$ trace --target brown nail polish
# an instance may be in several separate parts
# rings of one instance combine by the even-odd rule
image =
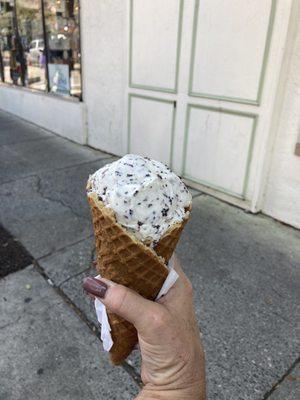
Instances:
[[[108,288],[108,286],[103,282],[98,280],[98,279],[90,277],[88,277],[84,279],[83,288],[85,291],[95,296],[100,298],[104,298],[106,292]]]

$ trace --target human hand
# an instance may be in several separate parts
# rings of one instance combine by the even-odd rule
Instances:
[[[178,259],[173,256],[172,261],[175,269],[179,275],[179,279],[166,295],[156,302],[147,300],[131,290],[121,285],[116,284],[103,278],[97,280],[93,278],[87,278],[84,283],[84,288],[87,292],[97,296],[110,311],[122,317],[132,323],[137,329],[142,359],[141,375],[144,387],[136,400],[175,399],[205,400],[205,378],[204,355],[194,310],[192,285],[182,270]]]

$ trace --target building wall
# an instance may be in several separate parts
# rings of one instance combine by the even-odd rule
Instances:
[[[279,100],[274,113],[274,118],[276,134],[269,171],[269,175],[265,189],[265,197],[263,207],[263,212],[279,220],[294,226],[300,228],[300,157],[294,154],[296,142],[299,141],[300,129],[300,28],[298,23],[300,19],[300,2],[296,0],[293,8],[288,41],[286,49],[285,62],[282,73],[278,96]]]
[[[85,144],[86,140],[85,105],[77,100],[61,98],[59,96],[43,94],[29,89],[15,87],[8,85],[1,85],[0,90],[0,108],[6,111],[14,114],[24,119],[78,143]]]
[[[126,153],[126,137],[124,136],[126,120],[126,94],[128,65],[127,52],[127,40],[128,2],[124,0],[90,0],[81,2],[81,40],[82,58],[83,102],[44,94],[1,84],[0,93],[0,108],[17,115],[25,119],[79,143],[85,143],[105,151],[120,155]],[[300,61],[300,30],[296,23],[300,16],[300,1],[294,0],[294,6],[285,55],[286,61],[283,65],[277,103],[274,110],[273,137],[270,137],[270,143],[273,147],[271,154],[265,187],[265,195],[262,204],[263,212],[289,224],[300,227],[300,157],[294,156],[294,148],[299,134],[300,84],[299,79]]]
[[[125,118],[124,113],[125,99],[124,95],[126,80],[125,72],[127,63],[126,56],[126,47],[124,43],[126,39],[126,12],[127,2],[123,0],[90,0],[81,2],[81,37],[83,80],[83,100],[87,107],[88,139],[88,144],[105,151],[120,155],[123,153],[122,132]]]

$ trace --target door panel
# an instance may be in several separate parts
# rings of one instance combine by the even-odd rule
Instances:
[[[185,159],[183,176],[200,183],[207,184],[211,186],[241,197],[243,196],[247,175],[247,171],[249,156],[251,151],[255,117],[251,115],[233,112],[224,110],[220,112],[216,109],[197,106],[189,106],[188,111],[188,121],[186,141],[184,159]]]
[[[201,190],[243,207],[257,211],[263,194],[262,188],[271,144],[274,105],[285,47],[291,9],[292,0],[252,0],[247,2],[240,0],[163,0],[128,0],[129,42],[129,78],[126,94],[129,103],[127,119],[127,132],[130,151],[147,155],[167,163],[190,184]]]
[[[130,96],[129,101],[129,128],[128,132],[129,136],[129,152],[151,157],[167,164],[171,164],[171,147],[172,143],[173,127],[175,115],[174,103],[171,101],[164,101],[160,99],[150,98],[139,96]]]
[[[181,25],[182,5],[182,1],[178,0],[132,0],[131,3],[130,21],[131,25],[130,40],[130,85],[163,90],[164,91],[175,91],[177,78],[177,59],[179,48]]]
[[[227,99],[232,98],[246,102],[257,102],[262,71],[269,28],[272,21],[271,16],[272,0],[252,0],[246,3],[240,0],[201,0],[195,11],[194,29],[191,85],[190,89],[191,93],[210,97],[219,96]]]

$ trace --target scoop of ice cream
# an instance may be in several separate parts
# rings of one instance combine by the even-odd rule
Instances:
[[[141,241],[150,241],[154,245],[173,223],[182,221],[186,214],[186,209],[191,203],[191,195],[185,185],[177,175],[172,172],[169,168],[160,162],[144,157],[132,154],[128,154],[117,161],[107,165],[95,172],[89,179],[89,192],[95,192],[103,203],[114,210],[117,222],[130,231]]]

